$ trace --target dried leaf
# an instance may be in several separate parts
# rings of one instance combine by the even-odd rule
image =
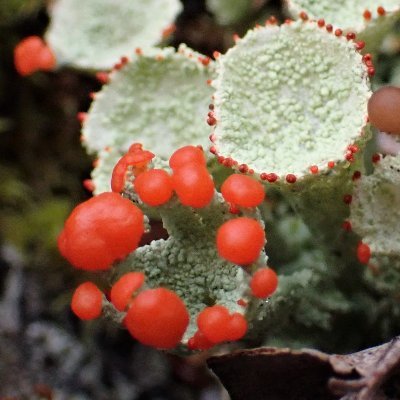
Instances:
[[[208,360],[208,366],[214,371],[228,391],[232,400],[292,400],[319,400],[392,400],[400,398],[400,336],[385,344],[348,355],[331,355],[312,350],[296,350],[272,348],[263,348],[239,351],[231,354],[213,357]]]

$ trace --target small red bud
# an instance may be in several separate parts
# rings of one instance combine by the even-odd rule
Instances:
[[[364,264],[368,264],[369,261],[371,256],[371,252],[370,247],[366,244],[362,242],[361,241],[358,245],[357,250],[357,257],[360,263]]]

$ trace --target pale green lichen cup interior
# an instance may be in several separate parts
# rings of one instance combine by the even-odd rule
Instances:
[[[218,59],[219,76],[213,83],[216,89],[214,97],[216,125],[214,129],[215,143],[218,154],[248,165],[257,173],[275,173],[281,177],[289,173],[301,177],[309,173],[309,166],[316,165],[320,170],[327,169],[327,162],[344,160],[347,147],[359,138],[366,123],[367,103],[370,93],[367,70],[353,41],[349,41],[344,37],[338,37],[311,22],[298,21],[279,26],[268,26],[251,31],[223,56]]]

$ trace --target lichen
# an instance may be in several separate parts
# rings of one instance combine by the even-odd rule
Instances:
[[[169,27],[174,21],[177,15],[181,10],[181,6],[178,0],[147,0],[145,6],[140,2],[135,1],[95,0],[56,0],[49,9],[51,21],[46,38],[56,55],[59,65],[67,64],[82,69],[109,69],[118,61],[120,57],[129,53],[136,47],[148,48],[157,45],[162,39],[163,30]]]
[[[352,0],[328,1],[322,0],[318,1],[310,0],[285,0],[286,6],[293,17],[297,18],[300,11],[305,11],[313,19],[324,18],[326,22],[343,29],[347,31],[353,31],[359,33],[365,30],[372,24],[376,24],[378,19],[383,20],[377,10],[378,6],[383,7],[386,13],[393,13],[399,11],[399,4],[397,0],[382,0],[378,2],[374,0]],[[367,9],[370,13],[369,18],[365,18],[364,13]]]
[[[185,46],[181,46],[177,52],[171,48],[160,50],[154,50],[132,55],[132,61],[125,65],[122,69],[111,74],[109,83],[97,94],[83,127],[83,136],[84,144],[90,153],[97,152],[109,146],[124,153],[132,142],[140,142],[164,159],[168,158],[176,148],[187,144],[206,145],[208,141],[208,130],[204,116],[213,90],[207,85],[207,81],[212,76],[213,66],[206,57],[192,51]]]
[[[240,164],[246,164],[258,174],[274,172],[283,179],[289,173],[299,178],[310,174],[309,166],[316,165],[319,171],[328,171],[328,161],[343,161],[348,146],[360,138],[365,122],[367,101],[371,93],[367,81],[367,72],[361,56],[356,50],[353,42],[328,33],[313,23],[300,21],[279,26],[270,25],[252,30],[229,51],[218,58],[218,78],[212,82],[216,89],[214,114],[217,121],[214,132],[217,152],[225,157],[234,159]]]
[[[400,218],[400,211],[397,207],[393,207],[393,204],[397,204],[400,200],[400,156],[386,156],[383,160],[378,163],[373,174],[365,177],[359,181],[355,189],[354,194],[353,202],[351,206],[351,217],[353,228],[371,248],[373,254],[392,255],[400,255],[400,232],[398,228],[398,222]]]
[[[115,274],[118,276],[129,271],[144,271],[149,287],[163,286],[173,290],[184,300],[191,317],[190,325],[184,337],[183,344],[196,332],[196,317],[204,308],[216,304],[225,306],[232,312],[246,313],[246,308],[238,304],[239,299],[250,301],[248,285],[251,271],[266,265],[267,259],[264,251],[253,266],[248,266],[246,270],[221,258],[218,254],[215,242],[216,232],[222,223],[234,217],[229,211],[229,206],[217,192],[210,206],[196,210],[190,207],[182,206],[176,198],[158,209],[162,222],[169,234],[168,240],[161,239],[153,241],[148,245],[139,248],[126,259],[115,267]],[[254,218],[260,219],[258,212],[251,212]],[[257,298],[252,301],[258,303]]]

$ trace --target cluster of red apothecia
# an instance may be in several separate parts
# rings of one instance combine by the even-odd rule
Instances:
[[[58,240],[59,251],[76,268],[92,271],[109,270],[115,262],[124,258],[137,248],[144,231],[144,217],[142,212],[133,202],[121,196],[127,180],[133,184],[133,189],[142,202],[148,206],[157,207],[165,205],[175,195],[182,205],[197,209],[209,206],[215,197],[214,181],[208,171],[203,150],[195,146],[186,146],[175,151],[168,162],[172,173],[150,167],[154,154],[144,149],[141,144],[134,143],[115,166],[112,175],[112,192],[102,193],[77,206],[67,220]],[[184,303],[174,291],[163,287],[146,289],[145,276],[142,272],[131,272],[122,276],[111,288],[110,299],[116,310],[125,313],[123,322],[133,337],[143,343],[157,348],[168,349],[175,347],[180,343],[189,323],[189,314]],[[236,216],[221,225],[216,234],[216,249],[222,258],[245,268],[257,261],[265,243],[265,232],[259,221],[248,217]],[[247,333],[247,321],[241,313],[229,313],[228,309],[220,304],[203,309],[197,316],[198,330],[188,342],[188,348],[195,350],[204,350],[223,342],[241,339]],[[263,185],[250,176],[234,174],[226,179],[221,188],[221,192],[233,215],[240,213],[240,208],[253,208],[264,202],[265,194]],[[86,320],[96,318],[102,314],[104,299],[103,293],[92,282],[85,282],[77,288],[73,296],[71,306],[76,316]],[[276,290],[278,283],[277,275],[270,267],[265,267],[257,270],[250,279],[250,291],[254,297],[264,299],[272,295]],[[238,303],[245,306],[244,299],[238,299]]]

